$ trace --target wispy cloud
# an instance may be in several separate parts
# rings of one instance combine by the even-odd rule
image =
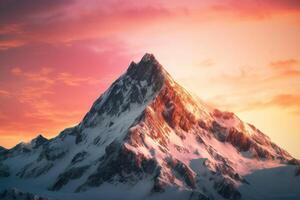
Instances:
[[[99,84],[100,81],[101,80],[90,77],[77,77],[71,74],[67,73],[59,73],[56,78],[57,81],[61,81],[65,84],[69,86],[77,86],[81,84]]]
[[[291,68],[300,64],[300,61],[296,59],[287,59],[283,60],[279,60],[273,61],[270,63],[270,67],[271,67],[275,69],[287,69]]]
[[[19,68],[19,67],[15,67],[11,69],[11,72],[12,74],[17,76],[22,74],[22,69]]]
[[[294,94],[278,94],[274,96],[273,96],[269,99],[249,103],[245,108],[249,110],[260,109],[271,107],[278,107],[282,109],[289,110],[289,112],[294,113],[292,114],[300,115],[300,95]]]
[[[269,104],[273,105],[274,104],[279,106],[283,106],[294,107],[294,106],[300,108],[300,95],[286,94],[282,94],[280,95],[274,96],[270,102],[269,100]]]
[[[0,98],[2,96],[6,97],[4,96],[9,96],[10,94],[11,93],[5,90],[1,90],[0,88]]]
[[[99,38],[116,33],[125,32],[135,29],[146,27],[153,24],[158,24],[173,18],[180,17],[184,19],[188,16],[197,19],[201,18],[210,19],[230,18],[240,20],[245,18],[256,19],[263,19],[279,13],[299,13],[300,10],[299,1],[295,0],[281,0],[251,1],[247,0],[235,1],[228,0],[222,1],[207,1],[203,2],[192,1],[187,4],[183,4],[182,1],[172,1],[172,4],[161,1],[149,1],[149,0],[138,2],[130,0],[125,0],[121,2],[112,0],[90,1],[87,5],[86,1],[80,0],[27,0],[26,2],[18,0],[14,1],[6,0],[2,0],[0,4],[0,23],[2,30],[0,33],[0,48],[4,49],[11,48],[33,42],[46,42],[50,43],[65,42],[90,38]]]
[[[236,1],[226,0],[224,1],[216,1],[211,7],[215,12],[219,13],[228,14],[232,16],[238,17],[241,19],[247,18],[248,19],[255,19],[259,20],[271,18],[274,15],[290,13],[295,13],[299,14],[300,8],[300,4],[298,0],[272,0],[256,1],[246,0]]]
[[[55,83],[59,84],[61,83],[70,86],[77,86],[81,84],[99,84],[100,80],[90,77],[84,77],[76,76],[72,74],[65,72],[58,72],[60,73],[54,72],[55,71],[51,68],[42,68],[37,72],[30,72],[19,69],[21,68],[16,67],[11,69],[11,73],[16,76],[21,76],[25,78],[26,80],[35,82],[44,83],[47,85],[51,85]]]
[[[202,60],[199,64],[200,67],[213,67],[211,66],[215,65],[215,61],[212,59],[204,59],[206,60]]]
[[[13,1],[5,0],[0,2],[0,24],[6,29],[0,33],[0,48],[5,49],[5,48],[14,47],[18,44],[22,45],[31,42],[48,42],[52,43],[61,42],[66,42],[94,37],[102,37],[113,32],[120,31],[143,25],[144,23],[158,20],[169,15],[169,10],[161,6],[159,2],[154,3],[146,2],[138,4],[130,0],[126,0],[121,3],[118,1],[91,1],[87,5],[85,1],[63,0],[56,0],[52,1],[44,0],[30,0],[25,2],[21,1]]]

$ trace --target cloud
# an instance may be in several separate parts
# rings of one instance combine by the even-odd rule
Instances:
[[[300,109],[300,95],[288,94],[279,94],[281,95],[274,96],[267,104],[280,106],[283,107],[298,107],[296,108]]]
[[[275,79],[279,80],[288,79],[294,79],[292,78],[299,79],[300,77],[300,70],[296,70],[291,69],[287,70],[284,70],[280,72],[275,74],[272,78],[272,79],[277,80]]]
[[[282,109],[284,109],[293,114],[300,115],[300,95],[296,94],[277,94],[264,101],[263,100],[250,102],[249,103],[244,105],[244,107],[240,110],[247,110],[264,109],[270,107],[278,107]]]
[[[43,82],[47,84],[53,84],[55,80],[51,77],[49,76],[52,71],[52,69],[48,68],[43,68],[43,67],[37,72],[31,72],[25,71],[18,67],[15,67],[11,69],[11,73],[16,76],[22,76],[26,78],[27,80],[37,82]]]
[[[50,87],[50,85],[44,84],[39,84],[37,85],[31,86],[27,86],[18,91],[18,94],[15,94],[16,98],[21,102],[24,103],[28,103],[34,105],[37,103],[38,105],[38,103],[41,98],[45,98],[46,95],[50,95],[55,93],[54,92]]]
[[[215,65],[215,61],[211,59],[204,59],[206,60],[202,60],[199,64],[199,66],[208,67],[213,67],[211,66]]]
[[[67,73],[59,73],[56,78],[57,81],[61,81],[65,84],[69,86],[77,86],[81,84],[98,84],[100,81],[101,80],[90,77],[77,77],[71,74]]]
[[[60,72],[58,73],[53,70],[55,69],[49,68],[41,68],[39,71],[35,72],[30,72],[19,69],[21,68],[16,67],[11,69],[11,73],[16,76],[22,76],[26,81],[30,81],[39,83],[43,83],[48,87],[54,84],[64,84],[68,86],[76,86],[84,84],[89,84],[91,85],[100,83],[100,80],[95,78],[89,77],[84,77],[76,76],[72,74],[65,72]],[[34,92],[38,93],[38,91],[34,91],[30,94],[36,93]]]
[[[221,109],[228,110],[233,110],[236,112],[251,111],[260,110],[272,107],[277,107],[287,111],[293,114],[300,115],[300,95],[296,94],[276,94],[270,97],[260,98],[236,99],[235,97],[231,97],[227,95],[220,95],[213,98],[209,101],[213,106]],[[243,101],[243,104],[238,102]]]
[[[245,0],[236,1],[232,0],[227,0],[223,1],[216,1],[210,8],[217,13],[229,14],[236,17],[252,19],[256,19],[260,20],[269,18],[277,14],[295,13],[299,14],[300,10],[300,4],[298,0],[257,0],[259,1]]]
[[[173,20],[179,17],[183,19],[189,17],[193,22],[194,18],[217,19],[223,20],[229,17],[236,19],[241,19],[248,18],[257,19],[265,18],[277,13],[299,13],[300,8],[298,0],[275,0],[257,1],[245,0],[237,1],[227,0],[223,1],[195,2],[192,1],[184,4],[180,1],[173,1],[172,4],[161,1],[143,1],[123,0],[121,4],[119,0],[107,0],[99,1],[95,0],[87,2],[83,0],[28,0],[24,1],[20,0],[2,0],[0,4],[0,23],[1,27],[0,36],[0,49],[14,48],[18,46],[34,42],[46,42],[50,43],[65,42],[90,38],[101,38],[122,33],[126,33],[136,29],[146,28],[154,24],[168,23]]]
[[[0,0],[0,24],[1,28],[0,35],[0,49],[5,49],[19,46],[27,43],[31,33],[30,26],[37,26],[44,21],[44,22],[51,21],[51,19],[59,18],[70,5],[76,1],[70,0],[25,0],[27,1],[19,0]]]
[[[300,64],[299,60],[293,59],[287,59],[285,60],[281,60],[273,61],[269,64],[271,68],[278,69],[286,69],[296,66]]]
[[[13,25],[26,22],[26,20],[34,19],[40,17],[46,17],[50,18],[52,16],[56,14],[63,8],[75,2],[71,0],[30,0],[22,1],[24,0],[1,0],[0,5],[0,24],[2,25],[13,24]]]
[[[54,84],[55,80],[54,78],[50,76],[50,73],[52,70],[48,68],[42,68],[39,72],[35,73],[30,72],[24,73],[24,75],[27,79],[28,80],[36,82],[43,82],[50,85]]]
[[[170,15],[168,10],[160,5],[158,2],[154,3],[149,2],[137,3],[134,1],[128,0],[120,2],[118,1],[90,1],[88,2],[80,0],[75,1],[69,0],[56,0],[52,1],[44,0],[34,0],[24,1],[16,0],[12,1],[8,0],[4,0],[0,5],[0,24],[4,27],[0,34],[0,48],[5,49],[12,47],[16,47],[18,44],[22,45],[31,42],[48,42],[52,43],[59,42],[65,42],[90,38],[99,38],[104,37],[112,33],[129,30],[140,27],[152,22],[160,20]]]
[[[6,97],[10,95],[10,92],[9,92],[5,90],[1,90],[0,88],[0,98],[2,96]]]
[[[19,68],[19,67],[15,67],[11,69],[11,72],[12,74],[17,76],[22,74],[22,69]]]
[[[285,79],[300,78],[300,68],[297,67],[300,66],[300,61],[296,59],[286,59],[284,60],[278,60],[270,62],[269,66],[275,71],[273,71],[274,75],[271,78],[279,80],[281,79]]]
[[[209,102],[222,109],[237,111],[235,112],[262,109],[269,107],[278,107],[290,110],[295,113],[300,113],[300,101],[298,94],[300,90],[299,77],[300,79],[300,70],[297,69],[298,61],[297,59],[288,59],[284,60],[277,60],[264,67],[256,68],[248,67],[248,69],[240,69],[239,73],[233,72],[220,74],[213,78],[209,81],[223,90],[218,91],[219,95],[207,98]]]

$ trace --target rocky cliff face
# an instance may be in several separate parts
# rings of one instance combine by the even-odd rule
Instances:
[[[92,194],[96,191],[100,191],[108,185],[112,188],[110,192],[99,192],[108,199],[112,199],[119,187],[134,188],[141,184],[145,185],[144,190],[132,192],[138,193],[143,197],[131,196],[137,199],[152,197],[165,199],[171,194],[170,190],[176,191],[185,199],[242,199],[243,195],[239,188],[244,185],[251,186],[251,182],[246,176],[254,171],[299,163],[293,158],[288,153],[270,141],[268,137],[252,125],[243,122],[233,113],[219,111],[200,102],[174,81],[171,77],[151,54],[146,54],[139,63],[131,63],[127,71],[112,84],[110,88],[97,99],[80,124],[74,127],[66,129],[53,139],[48,140],[40,136],[36,138],[27,144],[20,144],[9,150],[0,150],[0,175],[3,185],[8,187],[15,184],[38,182],[41,190],[55,191],[58,196],[59,192]],[[299,169],[294,168],[294,173],[297,177]],[[122,197],[124,192],[119,193]]]

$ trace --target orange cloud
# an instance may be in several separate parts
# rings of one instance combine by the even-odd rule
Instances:
[[[298,0],[270,0],[258,1],[244,0],[236,1],[226,0],[224,1],[218,1],[210,8],[214,11],[218,13],[222,13],[231,15],[234,17],[252,19],[257,19],[259,20],[271,18],[273,15],[284,14],[295,14],[299,15],[300,9],[300,4]]]
[[[295,59],[287,59],[285,60],[280,60],[274,61],[269,64],[270,67],[275,70],[274,72],[274,76],[270,78],[273,79],[286,79],[299,78],[300,76],[300,70],[297,68],[295,67],[299,66],[300,62],[299,60]]]
[[[68,73],[59,73],[57,76],[56,80],[58,81],[62,81],[65,84],[69,86],[78,86],[80,84],[85,84],[83,83],[90,84],[97,84],[101,81],[100,80],[92,78],[93,77],[75,77],[75,76]]]
[[[300,76],[300,70],[294,70],[290,69],[292,70],[285,70],[279,73],[278,73],[273,77],[272,78],[281,80],[284,79],[299,78]]]
[[[272,98],[271,101],[268,102],[268,104],[272,105],[276,105],[284,107],[296,107],[300,109],[300,95],[286,94],[280,94],[282,95],[278,95]]]
[[[53,84],[54,82],[51,77],[48,77],[48,76],[52,71],[52,69],[48,68],[42,68],[37,72],[30,72],[24,71],[18,67],[16,67],[11,69],[11,73],[16,76],[22,76],[26,78],[28,80],[36,82],[43,82],[47,84]]]
[[[4,90],[0,90],[0,96],[9,96],[10,94],[8,91]]]
[[[203,67],[201,66],[206,67],[210,67],[214,65],[215,65],[215,61],[211,59],[204,59],[206,60],[202,60],[199,64],[200,67]]]
[[[224,19],[229,17],[238,20],[246,18],[257,19],[266,18],[275,14],[299,14],[300,6],[298,0],[276,0],[254,1],[247,0],[235,1],[228,0],[220,1],[206,1],[202,2],[192,1],[185,4],[178,0],[172,1],[172,3],[161,1],[142,1],[138,3],[132,0],[114,1],[103,0],[103,1],[94,1],[87,3],[82,0],[54,0],[50,1],[44,0],[29,0],[25,2],[2,0],[0,4],[0,25],[5,28],[0,33],[0,48],[4,49],[11,48],[33,42],[46,42],[50,43],[65,42],[90,38],[103,38],[115,34],[141,28],[148,27],[149,25],[167,23],[178,17],[183,18],[190,17],[196,19]]]
[[[100,1],[102,2],[93,1],[88,4],[84,1],[80,0],[79,1],[67,0],[60,1],[56,0],[52,1],[42,0],[30,0],[25,3],[15,2],[7,0],[3,0],[4,2],[0,3],[0,25],[5,26],[5,31],[0,32],[0,48],[5,49],[12,47],[16,47],[17,43],[21,45],[32,42],[46,42],[50,43],[65,42],[90,38],[102,38],[113,33],[124,31],[143,26],[147,23],[158,22],[164,18],[168,17],[170,13],[168,9],[164,7],[158,2],[143,2],[138,4],[131,0],[127,0],[120,3],[117,1]]]
[[[272,97],[268,100],[264,101],[255,101],[249,102],[241,107],[240,106],[240,111],[250,110],[261,109],[269,107],[275,107],[273,106],[279,107],[285,109],[289,109],[293,114],[300,115],[300,95],[294,94],[279,94]]]
[[[274,68],[275,69],[285,69],[293,67],[299,64],[300,64],[299,60],[293,59],[287,59],[285,60],[280,60],[274,61],[270,63],[270,67]]]
[[[22,76],[27,80],[35,82],[44,83],[48,85],[51,85],[59,81],[69,86],[77,86],[80,84],[97,84],[101,81],[100,80],[90,77],[83,77],[75,76],[69,73],[64,72],[58,73],[54,73],[54,70],[50,68],[42,68],[37,72],[32,72],[24,71],[17,67],[11,69],[11,73],[16,76]]]
[[[244,102],[240,104],[234,103],[234,101],[230,100],[228,96],[218,96],[218,101],[211,100],[210,102],[213,106],[218,107],[222,109],[226,109],[233,110],[240,112],[245,111],[251,111],[264,109],[270,107],[279,107],[283,109],[288,110],[293,114],[300,115],[300,95],[294,94],[280,94],[273,96],[266,100],[257,100],[249,98],[250,99],[243,100]]]
[[[11,69],[11,73],[14,75],[18,75],[16,76],[21,75],[22,71],[19,67],[16,67]]]

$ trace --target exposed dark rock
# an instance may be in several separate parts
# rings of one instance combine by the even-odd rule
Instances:
[[[295,171],[295,176],[299,176],[300,174],[300,166],[298,166]]]
[[[110,128],[114,123],[115,122],[110,122],[109,125]]]
[[[259,159],[275,159],[275,156],[273,155],[267,150],[260,145],[255,142],[252,138],[244,133],[239,131],[234,128],[229,128],[223,127],[218,123],[214,120],[211,124],[210,130],[216,137],[219,141],[224,142],[228,142],[232,144],[239,152],[242,152],[249,151],[251,147],[254,151],[252,151],[256,154],[252,155],[253,156]],[[283,157],[287,155],[285,154],[279,150],[277,150],[279,155],[283,155],[280,157]],[[256,140],[259,140],[256,135],[252,137],[256,137]],[[260,137],[260,138],[264,138],[264,135]],[[273,146],[271,145],[273,144],[269,143],[267,144]],[[260,139],[260,140],[262,144],[262,139]]]
[[[214,159],[223,162],[221,163],[225,163],[230,162],[221,155],[211,146],[207,146],[206,148],[208,152]]]
[[[226,178],[222,178],[221,180],[215,182],[214,187],[218,193],[222,196],[227,199],[237,200],[241,198],[241,194],[240,193],[236,188],[234,185],[234,183],[230,180]]]
[[[265,149],[260,146],[256,145],[258,144],[252,143],[252,148],[254,148],[256,153],[258,157],[258,158],[265,159],[274,159],[273,155],[269,154],[271,153],[269,152]]]
[[[196,136],[196,140],[199,144],[203,144],[204,142],[202,138],[198,135]]]
[[[183,177],[185,182],[189,187],[194,188],[196,187],[196,183],[192,172],[185,164],[181,163],[177,163],[177,164],[174,169],[175,169],[175,171],[179,173],[181,177],[182,176]]]
[[[80,133],[79,132],[76,136],[75,143],[78,144],[83,141],[83,137],[84,138],[82,134]]]
[[[175,159],[170,159],[168,162],[168,164],[177,174],[180,178],[181,179],[186,183],[186,185],[193,189],[196,188],[196,181],[194,177],[193,173],[190,169],[190,168],[180,161]]]
[[[221,126],[220,124],[215,121],[213,121],[211,125],[210,131],[214,134],[219,141],[224,142],[225,142],[227,134],[227,130],[226,128]]]
[[[142,81],[146,81],[148,86],[151,85],[156,89],[160,88],[162,86],[164,79],[162,66],[161,66],[152,54],[145,54],[144,56],[138,64],[132,63],[130,65],[127,71],[127,75],[129,75],[132,79]]]
[[[186,148],[181,146],[175,145],[174,146],[178,152],[185,153],[189,153],[189,150]]]
[[[294,165],[300,165],[300,160],[294,158],[289,160],[288,160],[287,164]]]
[[[16,146],[9,150],[8,151],[7,155],[9,156],[9,154],[16,154],[25,153],[29,153],[31,152],[31,148],[30,150],[24,143],[20,143],[16,145]]]
[[[50,190],[55,190],[53,191],[59,190],[71,180],[73,179],[77,179],[81,177],[85,171],[90,167],[88,166],[84,166],[80,167],[77,167],[69,169],[63,173],[59,175],[58,179],[56,181],[52,187],[51,186]]]
[[[138,87],[136,86],[138,85],[133,85],[132,87],[132,91],[130,95],[130,102],[134,103],[138,103],[140,104],[142,103],[144,99],[142,94]]]
[[[137,129],[133,129],[131,130],[130,130],[126,136],[125,140],[128,141],[129,144],[135,147],[142,146],[140,145],[145,145],[144,139],[144,135]]]
[[[208,130],[208,126],[206,124],[203,120],[199,120],[198,124],[202,129],[207,130]]]
[[[10,176],[9,166],[8,168],[8,166],[1,163],[0,164],[0,179],[2,177],[6,177]]]
[[[49,161],[53,161],[61,158],[66,154],[66,152],[63,147],[59,148],[55,147],[55,148],[50,147],[52,146],[46,146],[42,151],[39,156],[37,161],[41,161],[41,160],[45,159]]]
[[[68,128],[64,130],[60,133],[60,138],[63,140],[66,136],[70,135],[75,136],[75,143],[77,144],[83,141],[84,137],[81,132],[78,126],[74,126],[76,127]]]
[[[53,166],[53,164],[52,162],[48,162],[46,163],[40,164],[36,166],[34,164],[36,163],[31,163],[27,165],[19,172],[16,174],[21,178],[30,178],[37,177],[48,172]]]
[[[0,161],[3,160],[5,160],[8,156],[9,152],[10,151],[0,146]]]
[[[230,112],[223,112],[217,109],[214,109],[213,114],[214,117],[221,118],[224,120],[228,120],[233,118],[234,117],[234,113]]]
[[[234,146],[240,151],[248,151],[250,147],[252,142],[251,141],[244,133],[238,131],[234,128],[230,128],[228,132],[228,134],[226,138],[226,141],[231,143]]]
[[[71,164],[75,164],[80,162],[84,160],[88,154],[86,151],[84,151],[77,153],[72,159]]]
[[[156,193],[157,192],[164,192],[165,190],[166,185],[167,187],[167,183],[166,183],[159,178],[155,178],[154,180],[154,184],[152,189],[151,191]]]
[[[99,134],[93,141],[94,146],[95,145],[99,145],[102,138],[101,134],[100,136]]]
[[[47,139],[41,135],[38,135],[38,136],[30,142],[33,144],[33,148],[36,149],[38,148],[47,142],[48,142],[48,139]]]
[[[188,199],[189,200],[210,200],[210,198],[206,195],[202,193],[194,191],[195,192],[191,192],[191,194]]]
[[[114,177],[114,181],[117,178],[120,182],[129,181],[129,180],[136,181],[140,179],[145,175],[149,175],[154,173],[157,166],[157,161],[150,159],[148,159],[141,154],[136,154],[130,150],[124,145],[120,146],[120,144],[116,142],[112,142],[106,149],[106,155],[101,159],[101,162],[96,172],[89,177],[85,185],[92,186],[97,186],[101,185],[105,181],[111,181]],[[85,187],[83,186],[79,188],[76,190],[78,191],[82,190]],[[132,172],[135,176],[130,176]]]

